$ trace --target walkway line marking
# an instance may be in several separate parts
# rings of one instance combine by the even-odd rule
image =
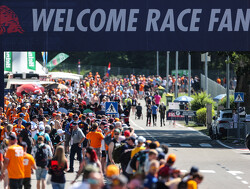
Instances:
[[[213,170],[200,170],[201,173],[217,173]]]
[[[248,182],[246,181],[240,181],[244,184],[248,184]]]
[[[238,174],[245,174],[243,172],[239,171],[226,171],[229,173],[235,176]]]
[[[180,143],[179,145],[182,147],[191,147],[191,145],[189,144]]]
[[[243,178],[239,176],[236,176],[236,180],[237,179],[241,180]]]
[[[200,143],[202,144],[198,144],[202,147],[211,147],[213,146],[207,143]]]

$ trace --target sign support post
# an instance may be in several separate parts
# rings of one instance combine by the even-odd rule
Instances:
[[[240,114],[239,116],[240,110],[240,103],[243,102],[244,102],[244,93],[242,92],[235,92],[234,95],[234,102],[237,103],[237,112],[238,116],[237,123],[237,138],[240,139]]]
[[[208,95],[208,71],[207,58],[207,51],[205,54],[205,90]]]
[[[226,91],[227,99],[226,108],[229,109],[230,109],[230,102],[229,89],[230,75],[230,69],[229,60],[229,56],[227,57],[226,70],[226,77],[227,75],[226,80]]]
[[[159,51],[157,51],[157,76],[159,76]]]

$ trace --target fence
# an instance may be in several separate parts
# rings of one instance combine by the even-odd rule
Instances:
[[[226,88],[214,81],[209,78],[208,79],[208,94],[210,94],[212,98],[216,97],[218,95],[222,94],[226,94]],[[202,73],[201,76],[201,89],[203,89],[204,91],[205,87],[205,77]],[[234,90],[229,90],[229,94],[232,95],[234,94]]]
[[[240,130],[240,139],[245,139],[245,138],[248,133],[250,133],[250,122],[242,122],[239,124]],[[238,139],[237,136],[237,128],[229,128],[231,129],[227,129],[227,140]]]

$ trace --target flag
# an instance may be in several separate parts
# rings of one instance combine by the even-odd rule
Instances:
[[[36,70],[36,56],[35,52],[27,52],[27,68],[32,70]]]
[[[55,67],[61,63],[69,57],[67,54],[63,53],[60,53],[58,54],[49,62],[48,63],[46,66],[50,71]]]
[[[46,62],[45,57],[46,56],[44,51],[42,52],[41,52],[43,59],[43,65],[45,68],[45,60]]]
[[[45,65],[47,65],[48,56],[48,52],[46,50],[45,55]]]
[[[108,77],[109,77],[111,68],[111,63],[109,61],[108,69],[106,75]]]

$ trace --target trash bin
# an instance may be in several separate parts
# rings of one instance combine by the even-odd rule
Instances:
[[[169,102],[172,102],[173,100],[173,94],[167,93],[166,96],[166,105],[169,106]]]
[[[163,93],[165,92],[165,88],[161,86],[160,85],[157,89],[158,92],[161,97],[162,97]]]

